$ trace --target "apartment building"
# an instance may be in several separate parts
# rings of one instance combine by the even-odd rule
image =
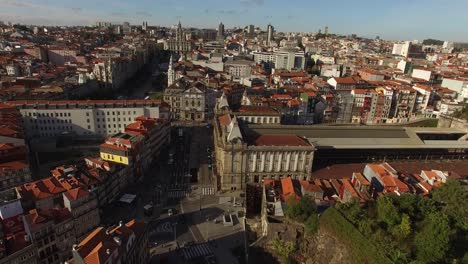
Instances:
[[[224,66],[225,66],[225,71],[229,73],[232,77],[237,78],[243,78],[250,77],[252,72],[252,67],[256,64],[252,61],[244,60],[236,60],[234,61],[227,61]]]
[[[118,225],[107,228],[101,227],[97,228],[78,244],[72,247],[73,260],[66,263],[82,264],[95,263],[95,260],[99,260],[99,263],[120,263],[133,264],[148,263],[149,259],[148,242],[148,229],[145,223],[136,220],[132,220],[124,224],[121,220]]]
[[[170,133],[171,129],[170,122],[165,119],[157,119],[145,117],[138,117],[136,121],[126,127],[125,132],[129,134],[145,136],[142,147],[139,151],[141,156],[145,158],[142,159],[142,168],[144,172],[150,167],[151,163],[158,159],[161,151],[164,147],[170,143]]]
[[[86,189],[82,187],[77,187],[79,188],[72,189],[63,193],[64,208],[65,207],[71,212],[73,220],[73,225],[75,237],[80,240],[86,235],[99,225],[100,221],[98,202],[96,198],[95,199],[95,194],[90,192]]]
[[[37,264],[37,252],[36,245],[31,242],[25,231],[22,219],[24,212],[21,203],[13,189],[11,189],[0,192],[0,246],[0,264]]]
[[[22,116],[26,137],[30,138],[37,137],[51,137],[58,136],[65,133],[73,133],[80,136],[93,135],[99,135],[105,137],[109,135],[124,131],[125,127],[129,124],[135,121],[138,116],[143,116],[155,118],[169,118],[169,107],[158,100],[97,100],[75,101],[47,101],[7,101],[9,105],[14,106],[19,110]]]
[[[71,257],[71,253],[69,249],[73,244],[75,240],[73,229],[73,221],[70,212],[64,208],[54,208],[52,209],[33,209],[23,216],[23,221],[27,237],[26,240],[35,244],[37,252],[38,262],[42,264],[49,264],[62,263]]]
[[[22,161],[11,161],[13,162],[0,163],[0,190],[2,190],[14,187],[27,182],[31,181],[31,173],[28,164]]]
[[[289,71],[293,69],[304,69],[305,65],[305,56],[303,52],[300,52],[296,49],[292,48],[282,48],[277,51],[273,52],[253,52],[254,60],[257,64],[268,63],[272,68],[279,69],[284,69]]]

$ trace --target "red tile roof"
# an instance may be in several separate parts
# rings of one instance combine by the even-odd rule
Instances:
[[[279,115],[278,111],[275,110],[268,106],[257,106],[251,105],[249,106],[241,106],[238,111],[238,112],[243,113],[253,113],[266,114],[270,114]]]
[[[70,200],[76,200],[89,196],[89,191],[81,187],[79,187],[66,191],[68,192],[65,192],[66,197]]]
[[[341,182],[344,188],[349,192],[350,192],[351,196],[353,196],[355,198],[361,199],[361,198],[357,192],[349,181],[348,179],[342,179]]]
[[[300,193],[296,193],[296,189],[294,188],[294,184],[291,178],[289,177],[285,178],[282,178],[281,181],[281,185],[282,191],[281,195],[282,199],[286,202],[290,201],[291,199],[296,200],[298,200],[300,197]]]
[[[1,163],[0,166],[0,174],[3,173],[7,172],[12,171],[23,169],[28,167],[28,164],[24,162],[20,161],[12,161],[14,162]]]
[[[313,182],[305,181],[300,181],[301,186],[307,191],[310,192],[323,193],[323,192],[322,188],[318,185],[311,183]]]
[[[306,140],[296,135],[282,135],[278,134],[272,135],[265,134],[260,136],[254,141],[254,145],[259,146],[302,146],[307,147],[312,145]]]

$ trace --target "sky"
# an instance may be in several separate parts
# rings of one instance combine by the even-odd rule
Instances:
[[[353,34],[366,37],[377,37],[392,40],[422,40],[428,38],[453,41],[468,41],[468,0],[319,0],[175,0],[35,0],[0,0],[0,21],[19,23],[45,25],[90,25],[96,21],[107,21],[117,23],[125,21],[141,25],[142,21],[148,21],[148,25],[174,25],[180,20],[184,27],[216,28],[221,20],[227,28],[240,27],[252,24],[263,29],[270,23],[280,32],[315,32],[327,25],[330,32],[344,35]]]

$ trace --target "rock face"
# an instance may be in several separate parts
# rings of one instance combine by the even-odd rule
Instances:
[[[275,239],[287,242],[295,242],[297,249],[294,257],[298,263],[315,264],[336,264],[351,263],[351,256],[346,246],[335,237],[322,228],[314,235],[305,235],[305,230],[303,225],[291,223],[270,223],[269,227],[268,236],[259,243],[256,247],[262,247],[264,252],[268,252],[271,257],[276,257],[271,245]],[[258,263],[251,260],[251,263]]]
[[[300,251],[304,257],[306,264],[337,264],[350,263],[351,259],[346,246],[337,239],[329,234],[325,231],[320,230],[315,236],[310,239],[303,240],[302,245],[301,243]]]

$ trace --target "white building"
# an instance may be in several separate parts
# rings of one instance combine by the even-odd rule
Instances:
[[[305,67],[305,57],[304,52],[295,49],[284,48],[274,52],[253,52],[254,57],[254,61],[259,64],[263,62],[269,63],[276,69],[287,69],[285,70],[299,69],[303,70]]]
[[[225,69],[229,74],[230,75],[234,77],[244,78],[249,77],[251,76],[252,68],[255,63],[251,61],[245,60],[238,60],[234,61],[229,61],[225,63]]]
[[[6,103],[14,106],[19,110],[23,118],[23,125],[26,137],[51,137],[60,135],[64,133],[75,133],[78,135],[100,135],[105,137],[119,132],[123,132],[127,125],[134,122],[137,117],[142,116],[157,118],[169,118],[169,109],[161,105],[160,100],[99,100],[77,101],[47,101],[9,101]]]
[[[431,81],[433,78],[434,77],[432,71],[424,69],[413,69],[412,75],[410,75],[414,78],[422,79],[426,81]]]
[[[466,98],[468,98],[468,79],[456,78],[452,79],[448,78],[443,78],[443,80],[441,86],[447,88],[448,88],[458,93],[458,101],[462,101]]]
[[[406,57],[408,57],[411,45],[411,43],[410,41],[406,41],[402,43],[395,43],[393,46],[392,54],[401,56]]]

